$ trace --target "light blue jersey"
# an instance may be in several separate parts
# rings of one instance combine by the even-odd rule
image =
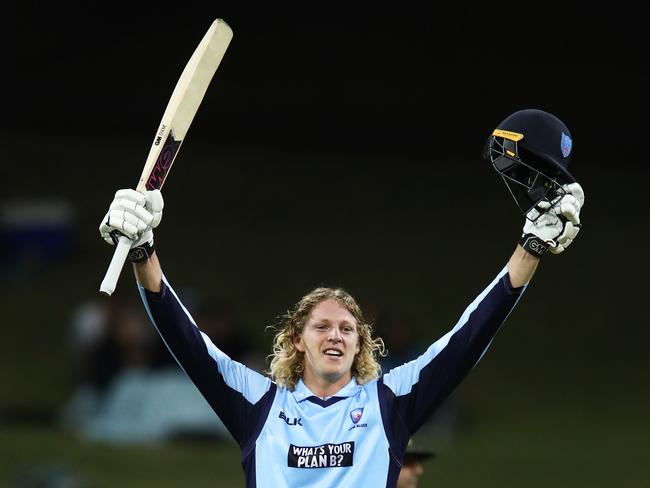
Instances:
[[[172,354],[221,419],[240,446],[247,487],[272,488],[311,486],[349,488],[395,486],[408,440],[450,393],[483,355],[497,331],[518,301],[524,288],[513,289],[505,267],[488,286],[467,308],[454,328],[429,347],[423,355],[363,385],[358,385],[354,378],[335,395],[325,400],[318,397],[300,380],[293,391],[277,385],[268,378],[231,359],[214,345],[199,329],[164,277],[159,294],[140,289],[149,316]]]

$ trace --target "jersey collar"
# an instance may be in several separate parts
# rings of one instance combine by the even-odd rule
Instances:
[[[317,395],[316,395],[306,386],[301,378],[296,385],[293,394],[296,401],[300,402],[304,400],[312,398],[321,400]],[[357,383],[355,378],[353,376],[349,383],[348,383],[331,397],[329,398],[347,398],[355,395],[362,388]],[[329,402],[329,399],[324,401]]]

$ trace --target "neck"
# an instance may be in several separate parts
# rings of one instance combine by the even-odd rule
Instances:
[[[333,379],[325,378],[314,375],[308,370],[304,372],[303,381],[307,387],[311,391],[316,395],[321,398],[329,397],[333,396],[345,386],[349,383],[352,377],[351,372],[337,379]]]

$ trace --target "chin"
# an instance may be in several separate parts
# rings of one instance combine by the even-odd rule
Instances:
[[[351,375],[350,369],[345,369],[337,368],[339,369],[325,371],[323,375],[327,380],[331,382],[335,382],[339,380],[349,374]]]
[[[322,375],[327,381],[331,382],[335,382],[342,378],[344,375],[337,371],[324,371]]]

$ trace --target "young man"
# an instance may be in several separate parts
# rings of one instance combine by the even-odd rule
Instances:
[[[455,326],[420,357],[382,375],[375,355],[383,353],[383,342],[372,337],[372,331],[354,299],[342,289],[318,288],[302,298],[284,319],[275,337],[269,378],[231,360],[201,332],[163,274],[153,246],[153,231],[162,218],[163,201],[159,190],[143,194],[130,190],[119,190],[99,229],[104,239],[111,243],[118,232],[132,239],[132,259],[140,293],[151,320],[171,352],[240,445],[242,463],[248,487],[320,486],[325,487],[396,486],[408,440],[480,359],[496,333],[518,301],[545,251],[562,252],[578,234],[580,209],[584,201],[583,191],[566,169],[571,155],[570,132],[556,117],[541,111],[528,110],[517,112],[503,121],[488,140],[485,154],[503,178],[526,217],[523,236],[507,264],[467,308]]]

